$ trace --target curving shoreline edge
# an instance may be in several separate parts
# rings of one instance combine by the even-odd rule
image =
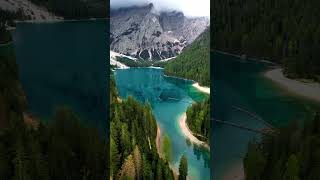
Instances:
[[[274,83],[278,84],[286,89],[291,92],[297,95],[302,96],[311,100],[317,101],[320,102],[320,84],[318,83],[306,83],[296,80],[285,77],[282,71],[282,68],[276,68],[267,71],[263,74],[265,78],[272,80]]]
[[[191,85],[196,88],[198,90],[207,94],[210,94],[210,88],[205,86],[200,86],[198,82],[194,83]]]
[[[192,132],[188,127],[186,120],[187,118],[186,113],[184,113],[180,116],[179,121],[179,126],[181,130],[183,135],[187,138],[193,143],[204,147],[208,149],[209,150],[210,150],[210,146],[205,142],[201,141],[195,137],[192,133]]]

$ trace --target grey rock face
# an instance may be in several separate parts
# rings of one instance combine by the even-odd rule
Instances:
[[[110,28],[111,32],[110,39],[110,44],[111,50],[120,53],[138,58],[153,60],[159,60],[173,57],[179,54],[185,46],[189,44],[209,26],[209,19],[202,17],[192,18],[186,17],[180,12],[172,11],[174,12],[157,12],[152,4],[147,5],[147,6],[123,8],[115,10],[111,10],[111,21]]]

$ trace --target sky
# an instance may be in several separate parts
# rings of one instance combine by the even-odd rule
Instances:
[[[210,0],[110,0],[111,8],[114,8],[127,7],[135,5],[139,6],[140,5],[144,5],[149,3],[153,3],[155,7],[158,11],[167,11],[174,10],[181,11],[187,16],[205,16],[209,17],[210,15]]]

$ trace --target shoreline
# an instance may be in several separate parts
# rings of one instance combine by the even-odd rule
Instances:
[[[69,19],[59,18],[57,19],[50,19],[34,20],[17,20],[13,21],[17,24],[18,23],[51,23],[68,22],[73,22],[90,21],[103,20],[107,20],[110,18],[92,18],[76,19]]]
[[[162,159],[163,157],[162,158],[161,147],[161,130],[159,126],[159,124],[157,124],[157,129],[156,144],[157,152],[160,158]],[[177,180],[178,178],[178,174],[179,174],[176,168],[174,168],[174,166],[169,163],[169,166],[172,171],[173,171],[174,177]]]
[[[156,141],[156,145],[157,151],[160,157],[161,158],[162,158],[161,149],[161,130],[159,126],[159,124],[157,124],[157,132]]]
[[[193,83],[192,86],[198,90],[199,91],[203,93],[209,94],[210,96],[210,87],[202,86],[199,85],[199,83],[191,79],[181,78],[183,77],[172,76],[164,74],[162,75],[165,77],[174,78],[186,81],[189,81]]]
[[[198,82],[194,83],[191,85],[196,88],[198,90],[204,93],[209,94],[210,94],[210,88],[205,86],[200,86]]]
[[[192,86],[198,90],[199,91],[203,93],[211,95],[210,94],[210,87],[202,86],[199,85],[199,83],[193,80],[180,77],[163,74],[164,77],[174,78],[186,81],[189,81],[193,83]],[[139,68],[143,68],[160,69],[164,69],[164,68],[150,65],[152,66],[142,67],[131,67],[121,63],[111,58],[111,54],[110,56],[110,64],[118,66],[118,67],[114,69],[124,69]]]
[[[279,67],[279,65],[278,64],[273,62],[269,60],[263,59],[262,57],[262,59],[246,57],[245,60],[260,62],[265,63],[273,65],[271,66]],[[239,58],[242,58],[242,55],[236,54],[234,54],[218,50],[212,50],[212,52],[216,52],[222,54],[231,56]]]
[[[163,74],[164,77],[166,77],[178,79],[186,81],[189,81],[195,83],[195,81],[190,79],[180,77],[176,76],[174,76]],[[164,68],[163,67],[163,69],[164,69]]]
[[[13,43],[12,39],[11,41],[4,43],[0,43],[0,47],[3,47],[13,44]]]
[[[268,70],[262,75],[266,78],[283,87],[290,92],[296,94],[296,95],[304,97],[314,101],[320,102],[320,83],[306,83],[296,80],[285,77],[282,71],[282,68],[276,68],[274,69]]]
[[[208,149],[209,150],[210,150],[210,146],[205,142],[201,141],[194,136],[192,132],[188,127],[186,120],[187,118],[186,113],[184,113],[180,116],[179,121],[179,125],[183,135],[187,138],[193,143],[204,147]]]

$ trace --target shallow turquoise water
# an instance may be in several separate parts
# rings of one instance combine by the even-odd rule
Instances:
[[[171,164],[177,169],[178,169],[180,157],[185,153],[187,155],[189,167],[189,174],[191,179],[210,179],[210,155],[209,151],[202,148],[188,146],[186,143],[186,139],[183,135],[179,127],[178,120],[181,114],[186,111],[187,107],[194,101],[201,101],[206,95],[197,91],[192,87],[192,83],[189,81],[163,76],[163,73],[161,69],[146,68],[132,68],[128,69],[118,69],[115,73],[115,77],[117,88],[121,97],[126,97],[129,95],[133,96],[141,102],[150,102],[153,110],[153,113],[161,129],[162,134],[168,134],[171,140],[172,145],[173,157]]]
[[[16,57],[19,73],[19,77],[22,83],[23,88],[26,93],[28,104],[28,110],[35,116],[45,120],[52,118],[53,113],[58,106],[69,106],[88,124],[97,127],[105,133],[108,125],[107,120],[108,115],[107,112],[108,98],[106,90],[108,86],[107,80],[108,68],[108,63],[106,63],[107,51],[106,49],[107,43],[106,33],[108,28],[107,23],[103,20],[91,21],[61,22],[53,23],[18,23],[16,29],[13,33]]]
[[[239,58],[227,55],[215,53],[211,55],[214,60],[212,64],[213,74],[213,111],[212,115],[214,118],[236,123],[251,128],[259,130],[259,129],[266,128],[266,124],[254,118],[246,112],[240,111],[234,107],[240,107],[252,113],[256,114],[275,127],[279,127],[287,125],[290,121],[295,120],[302,122],[309,117],[315,109],[319,108],[319,104],[300,98],[289,93],[276,85],[271,81],[263,77],[263,72],[269,68],[267,64],[251,60],[243,61]],[[213,150],[212,150],[213,172],[213,180],[219,180],[234,166],[241,163],[246,151],[248,141],[259,140],[260,135],[252,132],[222,124],[216,123],[213,124],[212,137]]]

